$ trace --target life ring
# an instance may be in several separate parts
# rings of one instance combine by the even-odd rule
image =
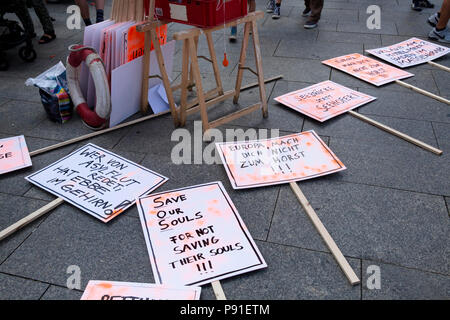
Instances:
[[[111,111],[111,100],[109,86],[103,63],[100,57],[93,48],[80,45],[73,45],[68,48],[71,52],[67,60],[66,72],[68,84],[69,92],[76,109],[83,121],[88,127],[94,130],[104,129],[107,126]],[[96,96],[96,105],[93,111],[90,109],[81,91],[79,82],[81,66],[83,60],[86,64],[94,81]]]

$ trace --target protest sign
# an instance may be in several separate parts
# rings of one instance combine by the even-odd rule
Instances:
[[[0,139],[0,175],[9,172],[31,166],[32,164],[24,136],[11,137],[10,138]]]
[[[111,281],[104,281],[90,280],[81,298],[81,300],[153,300],[200,300],[201,287],[169,287],[161,285],[142,283],[121,282]]]
[[[268,267],[221,182],[212,182],[204,184],[141,197],[138,200],[138,209],[156,283],[168,285],[201,285],[255,270]]]
[[[450,48],[442,46],[423,40],[416,38],[411,38],[411,39],[389,46],[365,51],[397,66],[403,68],[412,66],[428,62],[443,56],[450,52]]]
[[[275,100],[318,121],[322,122],[360,106],[376,99],[377,98],[347,88],[331,81],[325,81],[275,98]]]
[[[136,197],[147,194],[169,180],[165,177],[93,144],[87,144],[63,158],[31,175],[25,178],[30,182],[67,201],[84,211],[106,223],[133,205]]]
[[[233,188],[238,189],[258,187],[286,183],[314,178],[347,169],[344,165],[333,153],[313,130],[270,139],[223,143],[215,143]]]
[[[358,53],[356,53],[338,57],[323,61],[322,63],[333,67],[374,85],[379,86],[386,84],[393,81],[414,76],[414,75],[403,70],[399,69],[362,55]]]

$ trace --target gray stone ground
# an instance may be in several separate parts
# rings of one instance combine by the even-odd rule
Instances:
[[[420,13],[411,11],[408,0],[325,0],[325,8],[318,30],[303,30],[303,0],[284,0],[282,7],[282,18],[275,22],[268,15],[259,23],[265,76],[284,75],[284,79],[267,85],[270,118],[264,120],[257,112],[221,128],[275,128],[286,134],[314,128],[347,166],[347,171],[299,184],[332,236],[362,281],[361,285],[351,287],[287,185],[237,191],[232,190],[223,168],[218,165],[174,165],[170,161],[172,120],[166,116],[108,134],[88,141],[100,145],[171,178],[160,190],[165,190],[221,179],[235,203],[268,264],[268,269],[221,281],[227,296],[232,299],[446,299],[450,297],[449,221],[450,191],[450,107],[393,84],[377,88],[321,64],[321,59],[395,43],[413,36],[426,38],[430,29],[425,20],[434,10],[427,9]],[[153,278],[136,207],[106,225],[66,203],[0,243],[0,299],[79,299],[83,291],[66,289],[68,265],[79,265],[82,272],[82,290],[90,279],[105,279],[123,281],[153,282]],[[38,59],[32,64],[21,63],[14,50],[9,51],[11,70],[0,73],[0,137],[25,134],[30,151],[90,132],[76,116],[66,125],[57,125],[47,120],[36,89],[23,86],[26,78],[37,75],[67,56],[67,45],[80,42],[83,32],[65,28],[66,8],[70,1],[62,4],[49,4],[51,15],[56,18],[58,40],[48,45],[36,45]],[[442,149],[444,154],[438,157],[347,115],[320,124],[274,103],[274,96],[328,79],[378,97],[376,101],[360,108],[359,112]],[[33,167],[0,177],[0,230],[49,202],[53,197],[24,181],[25,176],[49,164],[82,144],[76,144],[33,158]],[[450,99],[450,74],[426,64],[408,69],[417,76],[405,81]],[[241,42],[233,44],[226,43],[231,66],[222,69],[225,86],[232,87]],[[366,29],[366,9],[371,3],[382,6],[382,30]],[[375,264],[381,269],[381,289],[367,289],[367,267]],[[230,101],[210,112],[211,119],[236,108]],[[257,90],[250,90],[242,94],[241,104],[245,105],[257,99]],[[219,32],[214,37],[219,55],[223,52],[223,33]],[[177,45],[174,79],[180,74],[180,44]],[[202,65],[202,75],[208,85],[212,79],[212,70]],[[204,286],[202,299],[214,298],[210,286]],[[186,125],[191,131],[198,116],[193,116]],[[170,33],[186,27],[179,25],[170,25]],[[450,57],[436,61],[450,67]],[[265,0],[257,0],[258,9],[264,9]],[[251,74],[244,79],[248,82],[255,81]],[[439,6],[442,0],[431,0]],[[200,52],[206,49],[201,41]]]

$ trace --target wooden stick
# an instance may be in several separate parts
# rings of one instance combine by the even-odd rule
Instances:
[[[395,82],[404,87],[412,90],[442,102],[450,105],[450,100],[444,98],[440,96],[436,95],[432,93],[419,88],[411,85],[407,83],[400,80],[395,80]]]
[[[411,137],[394,129],[367,117],[361,114],[354,111],[348,111],[348,113],[357,118],[370,124],[387,132],[405,140],[435,154],[440,155],[444,152],[443,151],[414,138]]]
[[[217,300],[227,300],[227,299],[224,292],[222,287],[220,281],[213,281],[211,284],[215,295]]]
[[[128,0],[128,7],[129,5],[128,12],[128,20],[131,21],[139,21],[137,17],[136,16],[136,0]]]
[[[111,12],[111,20],[115,20],[116,19],[117,3],[118,0],[113,0]]]
[[[136,0],[136,19],[139,23],[140,22],[144,20],[144,9],[143,0]]]
[[[436,63],[432,61],[428,61],[429,64],[445,71],[450,72],[450,68],[440,64]]]
[[[308,215],[312,222],[324,241],[336,260],[349,281],[351,285],[355,285],[361,282],[338,247],[322,223],[307,199],[298,186],[296,182],[291,182],[290,186],[297,198]]]
[[[0,241],[19,230],[33,221],[52,210],[63,203],[64,199],[58,198],[53,201],[20,220],[9,227],[5,229],[0,232]]]

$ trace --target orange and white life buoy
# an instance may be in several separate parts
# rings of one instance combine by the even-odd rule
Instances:
[[[109,87],[107,78],[103,63],[100,57],[93,48],[82,46],[84,45],[75,45],[68,48],[71,52],[67,60],[66,70],[69,92],[78,114],[79,114],[85,124],[92,129],[96,130],[104,128],[108,125],[108,121],[111,111],[111,100]],[[84,60],[92,76],[95,85],[96,99],[96,105],[93,111],[90,109],[81,91],[79,82],[80,76],[81,64]]]

